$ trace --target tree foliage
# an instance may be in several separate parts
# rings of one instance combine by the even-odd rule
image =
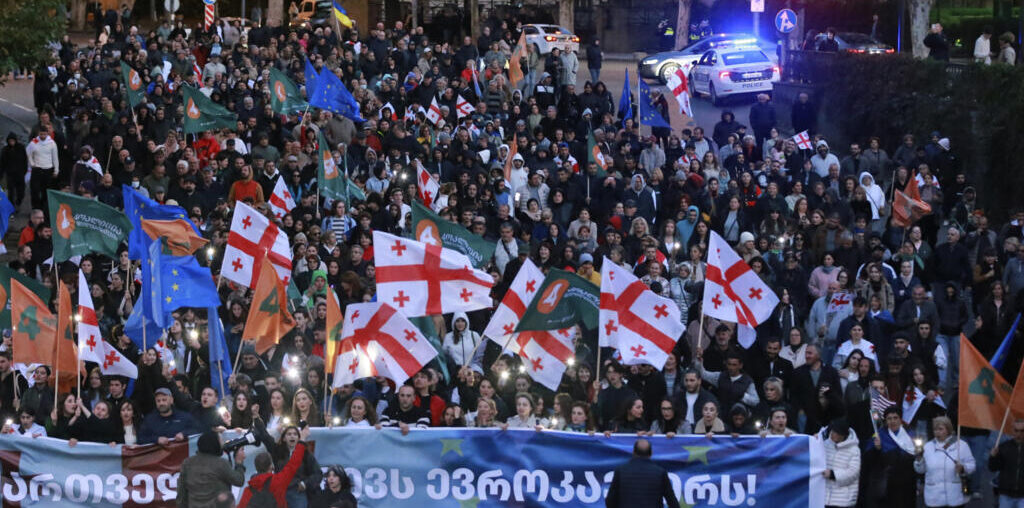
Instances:
[[[926,142],[929,133],[936,130],[951,140],[952,148],[969,180],[977,186],[985,207],[997,217],[1004,217],[1009,210],[1020,206],[1020,189],[1024,189],[1024,161],[1019,154],[1024,153],[1024,73],[1024,67],[971,65],[950,67],[941,62],[919,60],[903,55],[882,56],[838,55],[835,59],[814,60],[812,75],[825,77],[820,81],[822,112],[827,122],[837,127],[842,138],[864,142],[868,136],[877,136],[892,144],[887,147],[891,152],[905,133],[915,134],[920,144]]]
[[[34,70],[53,61],[54,55],[52,43],[59,42],[65,31],[64,1],[60,0],[34,0],[29,2],[14,0],[0,0],[0,77],[18,69]]]

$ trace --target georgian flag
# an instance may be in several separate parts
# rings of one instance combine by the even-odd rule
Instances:
[[[378,300],[394,307],[401,313],[408,317],[443,314],[461,311],[467,312],[492,306],[490,291],[494,284],[493,278],[486,272],[472,268],[472,264],[467,256],[457,251],[377,231],[373,231],[373,238]]]
[[[260,263],[271,262],[283,284],[287,284],[292,268],[291,249],[287,234],[282,231],[265,216],[256,210],[242,202],[236,201],[228,242],[225,252],[221,273],[225,278],[247,287],[253,288],[258,278]]]
[[[703,303],[703,313],[718,319],[737,323],[738,340],[744,348],[749,348],[756,339],[755,327],[770,317],[779,300],[777,296],[750,268],[719,234],[712,230],[707,262],[707,269]]]
[[[798,149],[805,150],[811,150],[812,146],[811,139],[807,130],[805,130],[793,136],[792,139],[796,145]]]
[[[599,346],[617,348],[624,364],[630,365],[647,363],[660,370],[685,330],[679,309],[672,300],[656,294],[628,270],[605,258],[602,264],[602,275],[599,317]]]
[[[435,180],[418,159],[416,160],[417,172],[417,186],[420,197],[424,205],[433,210],[437,211],[435,204],[440,188],[439,183]]]
[[[436,97],[434,97],[426,114],[426,119],[432,124],[436,125],[438,121],[443,117],[442,112],[439,105]]]
[[[902,403],[902,418],[905,424],[909,424],[914,418],[926,398],[925,394],[917,386],[909,386],[904,395]],[[933,401],[942,408],[946,408],[946,404],[937,393]]]
[[[386,303],[379,301],[348,305],[344,316],[343,329],[335,363],[333,387],[339,388],[365,377],[381,376],[393,380],[399,387],[433,359],[437,353],[420,330],[405,316]]]
[[[89,160],[85,161],[79,160],[78,162],[95,171],[101,176],[105,173],[104,172],[98,159],[93,155]]]
[[[672,91],[680,107],[680,112],[694,119],[694,115],[691,107],[688,86],[688,79],[682,68],[678,68],[675,73],[669,76],[666,83],[668,88]]]
[[[457,116],[460,119],[464,117],[468,116],[475,112],[475,108],[465,99],[460,95],[458,95],[456,104]]]
[[[276,218],[280,219],[297,206],[290,192],[285,185],[283,177],[278,176],[273,192],[268,201],[268,205]]]
[[[390,114],[386,118],[392,121],[399,119],[395,111],[395,107],[389,102],[382,106],[378,111],[378,119],[385,118],[384,111],[386,110],[390,110]]]
[[[83,272],[79,271],[78,302],[79,306],[78,311],[80,318],[78,325],[78,343],[80,359],[99,364],[102,375],[117,375],[138,379],[138,368],[133,364],[110,344],[104,340],[100,331],[89,285]]]

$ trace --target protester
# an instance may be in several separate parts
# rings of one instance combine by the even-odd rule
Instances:
[[[184,508],[223,505],[232,500],[231,487],[240,487],[245,483],[244,451],[242,446],[233,452],[234,466],[222,458],[223,452],[220,434],[208,430],[201,434],[197,442],[197,453],[187,459],[182,463],[177,492],[177,507]]]
[[[633,457],[625,464],[616,469],[606,498],[606,505],[610,508],[633,506],[658,506],[662,504],[662,500],[670,506],[675,506],[679,504],[672,487],[666,470],[651,460],[652,451],[650,442],[645,439],[638,439],[634,446]]]

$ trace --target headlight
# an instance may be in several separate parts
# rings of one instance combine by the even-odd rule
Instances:
[[[655,58],[650,58],[642,60],[642,64],[645,65],[655,65],[659,63],[659,59]]]

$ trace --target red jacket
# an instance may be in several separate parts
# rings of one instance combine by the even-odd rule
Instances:
[[[288,486],[302,464],[305,450],[305,444],[300,442],[296,446],[295,450],[282,470],[277,473],[268,472],[255,475],[249,480],[249,484],[236,508],[246,508],[252,496],[252,492],[264,490],[265,485],[269,480],[270,484],[268,489],[275,499],[278,507],[287,507],[286,494]]]
[[[436,395],[429,395],[429,407],[426,407],[431,417],[431,426],[437,427],[441,425],[441,422],[446,405],[443,399]],[[423,407],[426,398],[417,394],[414,404],[417,407]]]

